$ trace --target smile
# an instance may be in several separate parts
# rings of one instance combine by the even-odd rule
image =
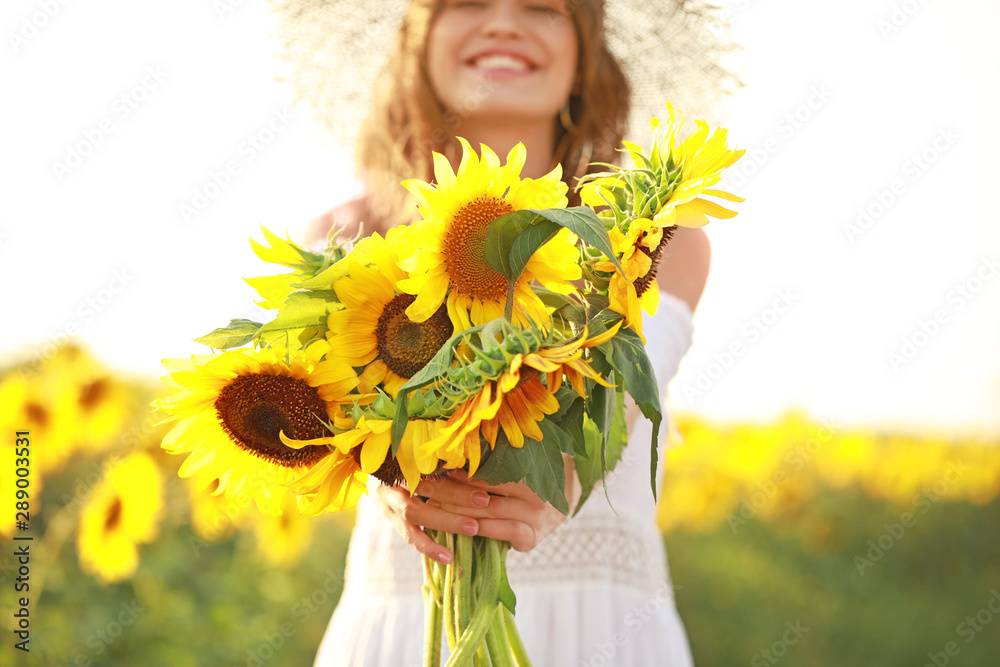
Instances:
[[[469,64],[474,67],[481,69],[497,71],[498,70],[516,72],[526,72],[533,68],[530,63],[523,59],[507,54],[494,54],[484,54],[471,60]]]

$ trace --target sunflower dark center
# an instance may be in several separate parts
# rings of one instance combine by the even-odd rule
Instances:
[[[654,284],[655,278],[662,252],[673,235],[675,228],[674,226],[664,227],[661,239],[656,248],[651,253],[646,247],[640,243],[646,235],[645,231],[642,237],[636,241],[636,248],[650,258],[651,262],[651,267],[647,273],[633,281],[637,296],[640,297],[649,289],[650,285]]]
[[[493,197],[480,197],[458,210],[450,224],[444,240],[444,251],[446,265],[451,282],[458,293],[485,301],[501,301],[505,299],[507,288],[507,279],[487,263],[484,252],[487,229],[492,221],[515,210],[512,206],[503,200]]]
[[[520,389],[523,386],[534,381],[540,381],[541,374],[537,369],[530,367],[522,366],[519,372],[519,380],[513,391]]]
[[[384,484],[390,486],[394,486],[403,482],[405,479],[395,457],[389,454],[379,468],[371,475]],[[363,446],[358,446],[350,451],[350,454],[359,467],[361,466],[361,455]]]
[[[79,400],[79,405],[85,410],[91,410],[97,407],[100,403],[108,394],[108,383],[107,379],[103,378],[85,385],[81,390]]]
[[[426,321],[418,323],[412,321],[405,315],[405,310],[417,298],[412,295],[398,295],[387,304],[379,318],[376,330],[376,338],[381,359],[392,372],[403,378],[410,378],[426,365],[452,335],[454,329],[445,307],[441,307]]]
[[[123,506],[120,497],[116,495],[112,504],[107,514],[104,525],[104,532],[107,533],[112,532],[120,524]]]
[[[238,376],[219,392],[215,405],[221,425],[236,445],[257,457],[285,467],[312,465],[330,453],[326,446],[308,446],[298,449],[288,447],[281,442],[279,433],[283,431],[288,438],[299,440],[313,439],[329,435],[319,419],[327,419],[326,405],[316,389],[303,380],[263,373]]]
[[[25,408],[26,414],[30,423],[37,424],[40,428],[45,428],[48,424],[50,420],[50,416],[48,410],[43,406],[33,401],[26,403]]]

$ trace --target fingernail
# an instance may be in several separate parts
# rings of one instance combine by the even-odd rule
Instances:
[[[425,504],[435,507],[441,507],[441,503],[438,501],[434,499],[428,499]]]
[[[478,526],[477,522],[473,521],[466,521],[461,524],[461,528],[462,532],[468,535],[475,535],[478,531]]]
[[[472,493],[471,498],[473,504],[482,507],[486,507],[489,503],[489,496],[486,492],[477,491]]]
[[[453,557],[450,552],[442,552],[438,555],[437,559],[440,563],[447,564],[451,564]]]

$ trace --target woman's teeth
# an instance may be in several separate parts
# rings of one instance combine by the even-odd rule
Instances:
[[[524,61],[511,56],[495,54],[481,57],[476,59],[474,63],[475,66],[482,69],[519,71],[528,71],[528,66]]]

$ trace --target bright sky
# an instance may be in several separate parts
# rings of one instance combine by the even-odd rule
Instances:
[[[729,136],[749,153],[725,180],[747,200],[737,218],[710,224],[714,269],[696,316],[696,342],[672,386],[673,406],[717,418],[767,420],[794,406],[835,423],[1000,432],[1000,230],[984,191],[998,182],[996,117],[1000,117],[1000,51],[990,45],[1000,33],[1000,7],[989,0],[849,0],[821,3],[786,0],[723,1],[746,52],[741,59],[746,86],[732,103]],[[301,111],[288,110],[285,91],[273,82],[264,2],[139,3],[119,0],[68,3],[9,0],[0,11],[0,88],[5,92],[0,229],[0,272],[7,310],[0,336],[0,353],[7,357],[72,334],[110,365],[128,371],[160,375],[159,359],[206,351],[189,340],[237,317],[261,317],[241,279],[270,270],[251,253],[247,237],[260,238],[259,224],[300,239],[308,220],[354,194],[348,162]],[[185,221],[180,205],[194,205],[197,192],[209,197],[202,213]],[[79,162],[68,153],[81,145]],[[235,175],[218,176],[230,164]]]

